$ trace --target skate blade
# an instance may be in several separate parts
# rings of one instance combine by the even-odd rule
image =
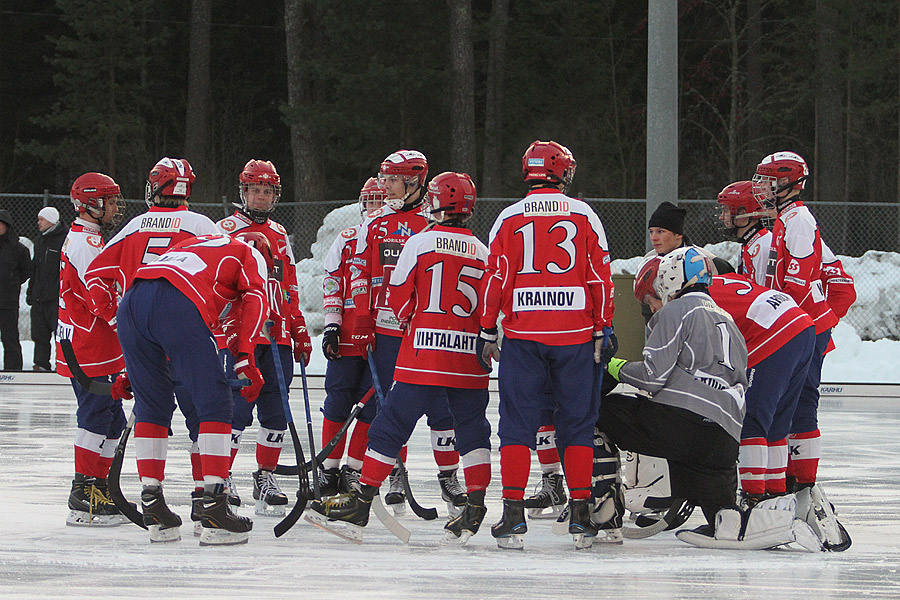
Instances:
[[[149,535],[151,543],[162,543],[175,542],[181,540],[180,527],[172,527],[162,528],[162,526],[158,524],[148,526]]]
[[[249,532],[233,532],[219,528],[213,528],[201,527],[202,531],[199,544],[201,546],[219,546],[244,544],[249,542]]]
[[[588,549],[592,547],[594,540],[594,536],[589,536],[582,533],[574,533],[573,536],[574,545],[577,550]]]
[[[458,538],[453,532],[445,529],[444,535],[441,541],[441,544],[446,545],[451,545],[462,546],[467,544],[468,540],[472,537],[473,533],[467,530],[463,530]]]
[[[115,527],[127,522],[127,518],[123,521],[123,515],[94,515],[81,511],[70,510],[69,514],[66,519],[66,525],[71,526]]]
[[[392,504],[386,504],[386,506],[392,509],[395,516],[402,516],[406,514],[407,507],[405,501],[404,502]]]
[[[538,519],[554,519],[558,518],[566,504],[560,505],[552,505],[548,507],[543,507],[527,508],[526,510],[529,518]]]
[[[513,534],[508,536],[496,538],[498,547],[504,549],[524,550],[524,538],[523,534]]]
[[[569,535],[569,525],[568,512],[564,511],[562,515],[552,524],[551,531],[554,535]]]
[[[623,528],[612,528],[610,529],[600,529],[594,539],[594,543],[621,545],[624,543]]]
[[[262,500],[257,500],[255,506],[255,513],[257,516],[272,517],[284,517],[286,510],[286,505],[271,505],[266,503]]]
[[[199,521],[195,521],[193,527],[193,533],[194,537],[200,537],[202,533],[202,523]]]
[[[363,528],[357,525],[339,521],[329,520],[323,515],[314,511],[311,511],[303,517],[309,523],[323,530],[347,541],[357,544],[362,544],[363,536]]]

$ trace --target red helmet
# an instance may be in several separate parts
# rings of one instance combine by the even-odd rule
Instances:
[[[190,197],[192,184],[195,180],[195,175],[187,159],[175,159],[164,157],[152,168],[149,174],[145,190],[145,200],[149,206],[155,205],[157,197],[180,197],[186,199]]]
[[[766,156],[757,167],[753,180],[753,194],[761,206],[773,205],[780,193],[790,190],[803,190],[810,171],[804,159],[794,152],[783,151]],[[778,185],[778,179],[788,178],[788,182],[782,185]]]
[[[414,180],[419,186],[424,186],[428,171],[428,165],[426,157],[420,152],[413,150],[399,150],[391,154],[382,161],[380,168],[379,173],[385,175],[401,175],[406,177],[406,182],[411,184]]]
[[[280,177],[272,161],[265,161],[252,159],[247,162],[239,176],[239,195],[241,199],[241,210],[255,222],[260,224],[265,223],[280,198],[281,192]],[[273,191],[273,200],[268,209],[253,209],[248,206],[246,195],[249,184],[270,185]]]
[[[473,213],[476,200],[476,187],[470,176],[466,173],[444,172],[433,178],[428,187],[428,202],[431,214],[443,213],[445,215],[469,216]],[[443,217],[437,220],[443,221]]]
[[[359,195],[359,204],[361,216],[365,217],[368,213],[381,207],[387,198],[387,192],[380,186],[377,177],[370,177],[366,182],[362,188]]]
[[[260,252],[264,259],[269,273],[273,272],[275,268],[275,260],[270,242],[264,234],[254,231],[238,233],[235,238],[253,247]]]
[[[660,256],[656,255],[644,261],[639,268],[634,280],[634,297],[642,304],[647,304],[646,300],[647,296],[658,297],[653,285],[657,275],[661,261]]]
[[[564,189],[568,188],[574,176],[576,165],[574,157],[569,149],[554,141],[535,141],[528,148],[522,158],[523,172],[523,178],[525,182],[534,181],[544,181],[564,184]]]
[[[70,194],[71,201],[79,214],[87,214],[94,218],[99,219],[104,215],[107,203],[113,201],[119,208],[113,222],[107,224],[114,225],[121,220],[124,204],[118,184],[109,176],[101,173],[91,172],[79,176],[73,183]]]

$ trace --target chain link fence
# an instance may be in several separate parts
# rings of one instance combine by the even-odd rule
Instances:
[[[899,252],[900,248],[900,205],[891,203],[822,203],[809,204],[818,221],[822,237],[839,256],[861,257],[867,251]],[[646,253],[645,201],[641,199],[586,198],[605,226],[613,259],[626,259]],[[311,247],[326,216],[336,209],[357,201],[341,201],[300,203],[280,202],[273,216],[290,232],[295,257],[298,262],[311,256]],[[16,234],[33,239],[37,234],[36,215],[43,206],[56,206],[64,223],[70,223],[76,215],[67,195],[45,194],[0,194],[0,207],[10,210]],[[694,244],[703,245],[721,242],[723,238],[719,227],[717,203],[709,200],[681,200],[678,204],[687,209],[686,232]],[[857,329],[863,339],[900,338],[900,323],[894,315],[863,315],[862,311],[852,312],[845,319]],[[858,295],[900,292],[900,269],[886,269],[875,277],[852,270],[854,265],[844,264],[849,273],[856,278]],[[486,243],[491,226],[499,213],[518,198],[479,198],[471,224],[473,232]],[[191,209],[218,221],[234,212],[233,200],[223,197],[220,203],[191,203]],[[126,199],[125,222],[147,209],[143,200]],[[358,225],[361,219],[355,210],[342,212],[346,217],[346,227]],[[22,315],[24,338],[28,338],[27,315]]]

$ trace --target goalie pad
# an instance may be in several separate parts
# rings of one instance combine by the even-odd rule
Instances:
[[[839,552],[843,551],[849,548],[852,542],[849,535],[837,518],[832,505],[825,496],[823,491],[816,483],[795,493],[797,502],[797,517],[807,523],[815,533],[825,550]]]
[[[628,511],[638,515],[664,512],[670,508],[672,502],[667,460],[661,458],[653,457],[632,452],[626,452],[624,466],[624,503]]]
[[[746,513],[736,508],[721,509],[717,514],[714,531],[711,536],[708,527],[702,527],[697,530],[683,530],[676,533],[678,539],[692,545],[705,548],[748,550],[764,550],[790,544],[795,544],[804,550],[811,552],[823,551],[823,547],[815,533],[804,520],[796,518],[797,500],[792,496],[783,496],[762,501]]]

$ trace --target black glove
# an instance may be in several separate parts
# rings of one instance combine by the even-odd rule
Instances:
[[[617,338],[611,326],[604,326],[601,332],[594,331],[594,341],[595,345],[594,356],[595,363],[602,364],[608,363],[611,358],[614,357],[618,349],[618,345]]]
[[[340,326],[336,322],[325,326],[323,334],[322,349],[327,360],[334,360],[340,358],[339,348]]]
[[[500,354],[498,339],[498,329],[495,327],[489,329],[481,328],[479,335],[476,341],[476,356],[480,366],[489,374],[492,370],[491,359],[499,360]]]

